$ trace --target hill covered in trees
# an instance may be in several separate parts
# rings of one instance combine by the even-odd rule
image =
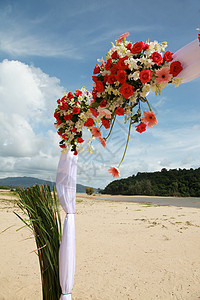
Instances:
[[[14,177],[0,178],[0,188],[4,188],[10,189],[8,188],[25,187],[30,187],[39,184],[39,185],[43,185],[45,184],[49,185],[52,190],[54,184],[55,187],[56,183],[54,182],[53,182],[45,180],[32,177],[28,177],[24,176],[25,177]],[[77,193],[85,193],[86,189],[86,186],[79,184],[78,185],[77,183],[76,188]],[[94,189],[95,191],[98,189]]]
[[[168,170],[164,168],[161,171],[148,173],[147,172],[141,173],[140,172],[132,176],[125,179],[119,179],[112,182],[106,186],[104,190],[100,190],[102,194],[120,195],[137,195],[160,196],[165,196],[188,197],[200,197],[200,168],[196,169],[188,169],[190,170],[182,169],[172,169]]]

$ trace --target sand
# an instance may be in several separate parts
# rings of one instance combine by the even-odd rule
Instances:
[[[102,300],[149,300],[162,299],[195,300],[200,299],[200,208],[181,208],[166,206],[156,206],[125,202],[116,202],[97,200],[92,196],[78,195],[76,211],[76,268],[72,300],[85,300],[89,299]],[[14,214],[18,209],[4,197],[0,202],[0,256],[1,260],[0,277],[0,300],[38,300],[42,299],[40,275],[38,259],[36,253],[31,253],[36,247],[30,231],[26,228],[15,231],[24,225]],[[64,220],[64,212],[61,216]]]

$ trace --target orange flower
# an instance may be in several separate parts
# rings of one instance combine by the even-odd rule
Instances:
[[[99,138],[101,137],[101,133],[99,127],[92,127],[91,134],[92,132],[92,136]]]
[[[156,77],[157,75],[156,82],[159,83],[165,83],[170,81],[172,77],[171,73],[170,75],[170,70],[168,68],[164,67],[156,71]]]
[[[119,172],[118,168],[114,167],[111,167],[107,170],[112,174],[113,178],[117,177],[116,178],[120,176],[120,172]]]
[[[142,122],[146,123],[148,127],[151,127],[157,124],[157,121],[155,115],[153,111],[145,110],[147,111],[144,111],[142,118],[141,117]]]
[[[100,137],[99,136],[99,140],[104,148],[106,147],[106,143],[104,138]]]

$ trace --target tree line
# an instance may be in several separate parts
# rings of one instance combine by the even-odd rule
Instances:
[[[164,196],[187,197],[200,197],[200,168],[196,169],[192,169],[192,168],[188,170],[184,169],[172,169],[168,170],[164,168],[160,171],[154,172],[138,172],[137,175],[133,175],[127,178],[123,179],[119,179],[112,182],[107,185],[104,190],[99,191],[103,194],[120,195],[137,195],[160,196]]]

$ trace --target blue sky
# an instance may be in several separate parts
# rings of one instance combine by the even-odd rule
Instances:
[[[0,122],[1,129],[0,134],[1,143],[0,148],[0,177],[15,176],[32,176],[55,180],[57,166],[60,154],[58,143],[59,139],[53,126],[54,120],[53,115],[57,98],[61,97],[64,91],[73,91],[84,86],[88,89],[92,90],[91,79],[93,70],[98,58],[104,57],[110,48],[110,42],[115,40],[123,33],[128,31],[130,35],[128,39],[133,42],[147,39],[168,42],[168,50],[174,52],[197,38],[196,28],[200,26],[200,5],[198,0],[188,1],[181,0],[157,1],[106,1],[84,0],[62,1],[38,0],[34,1],[24,0],[13,1],[5,0],[0,2]],[[139,172],[149,172],[166,168],[198,168],[200,164],[200,122],[199,111],[200,77],[188,83],[183,84],[177,88],[173,86],[164,88],[160,97],[150,93],[148,98],[156,114],[159,124],[141,135],[133,131],[126,158],[121,169],[121,176],[126,177]],[[79,155],[78,172],[78,182],[83,184],[103,188],[113,179],[106,170],[112,165],[117,165],[120,160],[127,133],[127,129],[122,122],[109,141],[106,150],[97,144],[95,152],[89,157],[86,152]]]

